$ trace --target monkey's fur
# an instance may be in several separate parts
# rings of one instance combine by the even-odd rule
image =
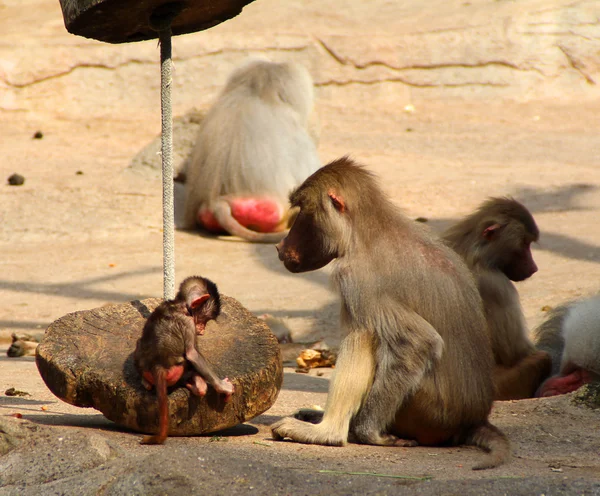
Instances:
[[[600,294],[591,297],[563,304],[551,311],[546,319],[539,327],[534,330],[534,340],[538,348],[547,352],[552,358],[552,370],[551,377],[541,385],[536,394],[538,396],[546,396],[574,391],[585,383],[600,380]]]
[[[313,86],[311,77],[303,66],[293,63],[275,63],[264,61],[252,61],[234,71],[220,96],[203,120],[191,159],[186,167],[185,201],[183,227],[192,228],[197,225],[199,211],[204,208],[212,212],[222,227],[230,233],[251,241],[264,242],[276,242],[283,238],[293,215],[288,211],[288,193],[321,166],[315,145],[307,131],[308,121],[313,105]],[[231,207],[236,198],[267,198],[280,206],[280,223],[276,230],[283,232],[259,233],[241,225],[232,215]]]
[[[322,421],[315,425],[287,417],[272,425],[274,439],[290,438],[298,442],[339,446],[351,439],[362,443],[385,445],[429,445],[466,443],[482,447],[491,452],[475,469],[491,468],[504,463],[510,456],[509,440],[488,419],[493,399],[492,367],[493,359],[480,297],[471,273],[459,256],[430,233],[427,228],[406,218],[382,192],[373,175],[346,157],[328,164],[308,178],[290,197],[292,206],[299,208],[298,216],[288,235],[277,247],[280,258],[291,273],[315,270],[333,261],[332,282],[341,295],[341,324],[346,334],[341,346]]]
[[[475,211],[447,230],[442,236],[450,246],[461,255],[474,274],[483,302],[486,319],[492,340],[492,348],[496,365],[494,373],[496,389],[495,399],[500,400],[530,398],[550,371],[550,358],[545,352],[537,350],[529,338],[518,292],[512,281],[521,281],[536,273],[537,267],[531,254],[530,244],[539,239],[539,230],[529,210],[522,204],[511,198],[490,198]]]

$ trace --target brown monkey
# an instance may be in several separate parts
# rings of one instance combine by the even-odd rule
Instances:
[[[202,277],[192,276],[184,280],[175,299],[162,302],[148,318],[134,353],[134,363],[142,378],[142,385],[149,390],[155,385],[159,404],[159,431],[157,435],[144,437],[141,444],[163,444],[168,434],[168,406],[167,387],[175,385],[183,378],[187,379],[186,387],[195,395],[204,396],[207,390],[207,381],[217,392],[225,395],[225,402],[229,400],[234,391],[234,386],[227,378],[220,380],[208,362],[199,351],[196,341],[196,334],[203,334],[206,323],[220,315],[220,298],[216,285],[211,281]],[[190,363],[193,368],[191,374],[187,371]]]
[[[198,225],[211,232],[232,234],[254,242],[276,242],[282,239],[293,218],[293,212],[288,209],[288,193],[321,166],[315,144],[306,130],[313,103],[313,82],[308,72],[303,66],[292,63],[275,63],[264,61],[253,61],[234,71],[217,101],[203,120],[191,159],[186,166],[185,200],[183,227],[190,229]]]
[[[600,380],[600,294],[593,297],[563,305],[553,310],[548,317],[534,332],[534,338],[537,348],[546,351],[552,356],[552,376],[545,381],[536,392],[536,396],[550,396],[572,392],[587,383]]]
[[[491,452],[477,469],[494,467],[505,462],[510,454],[509,441],[488,419],[493,400],[492,366],[493,360],[480,297],[470,272],[461,258],[420,224],[410,221],[384,195],[373,175],[345,157],[327,165],[308,178],[290,197],[291,205],[300,209],[289,235],[276,247],[287,270],[295,273],[316,270],[334,261],[332,280],[341,295],[341,324],[347,334],[341,345],[322,421],[315,425],[292,418],[283,419],[271,426],[274,439],[288,438],[303,443],[341,446],[351,439],[361,443],[379,445],[432,445],[465,443],[479,446]]]
[[[443,235],[448,244],[462,256],[474,274],[483,302],[487,323],[492,337],[492,348],[495,360],[494,380],[496,387],[495,399],[500,400],[529,398],[533,396],[537,388],[550,372],[551,360],[546,352],[537,350],[529,338],[518,293],[512,281],[521,281],[531,277],[538,269],[531,254],[531,243],[539,239],[539,230],[531,214],[525,206],[511,198],[491,198],[485,202],[474,212],[447,230]]]

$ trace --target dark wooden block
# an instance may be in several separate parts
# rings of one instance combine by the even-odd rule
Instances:
[[[157,0],[60,0],[65,26],[70,33],[110,43],[121,43],[139,41],[156,38],[158,33],[150,27],[150,18],[153,14],[163,17],[172,11],[179,13],[172,22],[172,33],[176,35],[205,30],[239,14],[244,6],[254,0],[191,0],[179,1]]]
[[[140,432],[153,433],[158,429],[157,397],[154,391],[147,392],[141,385],[141,379],[133,364],[133,352],[147,317],[162,300],[148,299],[68,314],[51,324],[37,350],[36,361],[39,372],[49,389],[60,399],[75,406],[95,408],[117,424]],[[272,406],[282,385],[283,373],[278,341],[267,326],[249,312],[236,300],[222,295],[222,313],[218,319],[209,323],[203,336],[198,337],[200,348],[222,378],[226,376],[235,384],[235,392],[228,404],[211,388],[204,398],[195,397],[184,387],[172,389],[169,398],[170,426],[169,435],[195,435],[212,432],[237,425],[262,413]]]

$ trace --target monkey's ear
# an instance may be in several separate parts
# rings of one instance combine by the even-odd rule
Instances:
[[[485,229],[484,230],[482,234],[483,238],[489,241],[493,240],[497,234],[498,234],[502,227],[501,225],[496,223],[490,226]]]
[[[330,198],[335,209],[341,213],[345,212],[346,209],[344,201],[341,196],[337,195],[333,191],[329,191],[328,194],[329,198]]]
[[[198,307],[203,303],[210,298],[210,294],[203,294],[203,295],[193,300],[190,305],[191,308],[194,309]]]

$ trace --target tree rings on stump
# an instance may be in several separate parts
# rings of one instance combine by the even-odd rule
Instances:
[[[141,384],[141,378],[133,364],[133,352],[147,318],[162,299],[148,299],[68,314],[51,324],[37,349],[36,362],[39,371],[48,388],[60,399],[75,406],[95,408],[117,424],[139,432],[154,433],[158,430],[158,404],[155,391],[146,391]],[[273,405],[281,388],[283,373],[278,341],[268,327],[234,299],[221,295],[222,311],[218,319],[208,323],[204,335],[197,338],[202,352],[211,363],[220,377],[228,377],[235,386],[235,392],[226,404],[210,386],[206,396],[202,398],[192,395],[185,387],[171,388],[169,396],[170,427],[169,435],[198,435],[232,427],[264,412]]]

